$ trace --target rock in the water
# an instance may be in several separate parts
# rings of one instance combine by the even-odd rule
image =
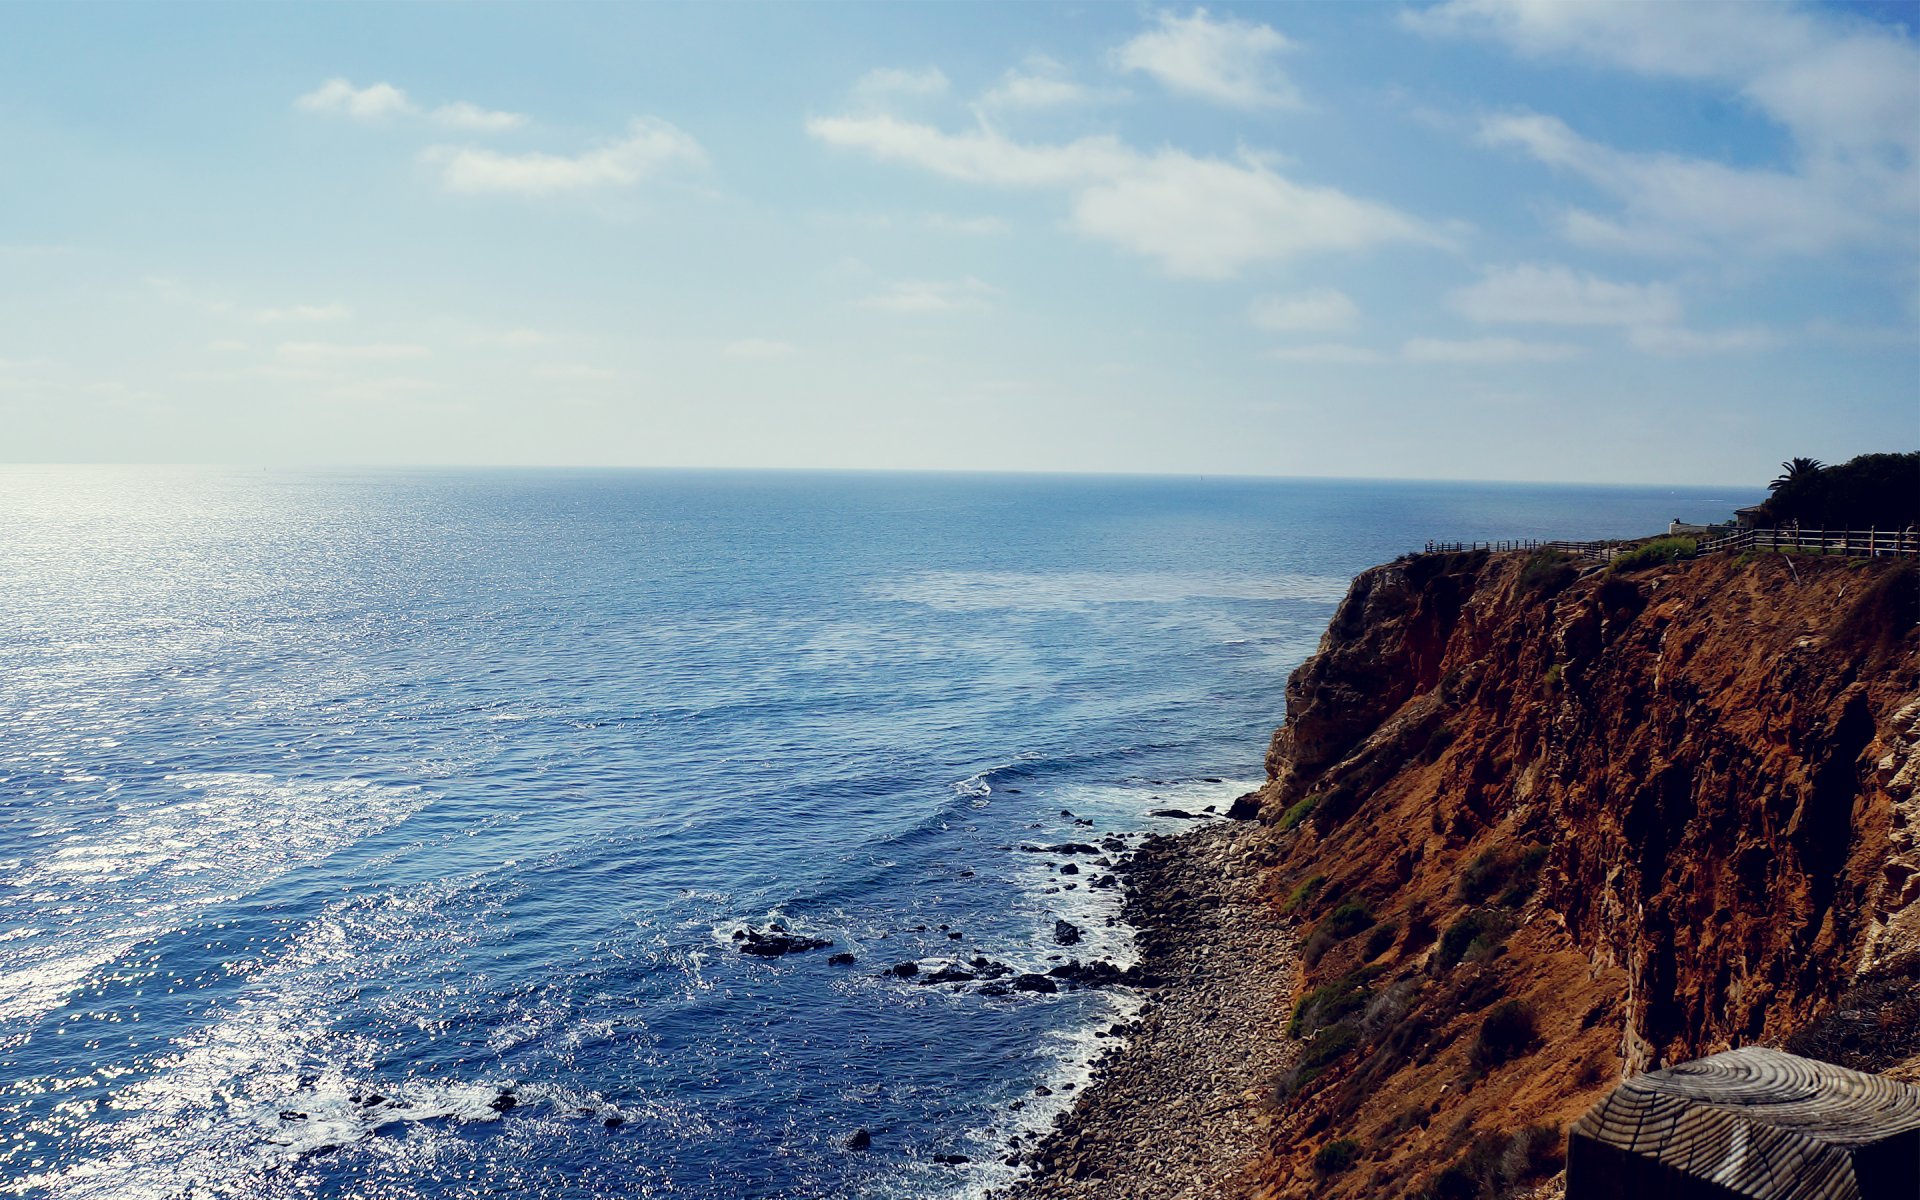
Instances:
[[[1191,813],[1179,808],[1167,808],[1149,811],[1148,815],[1152,817],[1191,820],[1204,819],[1197,814]]]
[[[1047,976],[1035,973],[1025,973],[1015,977],[1012,983],[1013,988],[1019,991],[1052,994],[1057,993],[1059,989],[1055,981]]]
[[[1226,812],[1227,818],[1235,820],[1255,820],[1261,815],[1261,802],[1260,793],[1256,791],[1243,794],[1235,799]]]
[[[831,965],[840,966],[851,965],[856,962],[856,957],[853,953],[843,951],[830,955],[827,961]]]
[[[789,933],[778,921],[763,931],[748,928],[736,930],[734,936],[741,954],[762,957],[776,957],[828,947],[833,944],[831,940]]]
[[[864,1151],[870,1149],[872,1142],[872,1136],[869,1130],[861,1127],[846,1137],[843,1144],[848,1151]]]
[[[1079,873],[1079,867],[1071,861],[1062,865],[1059,869],[1059,873],[1063,875],[1075,875]]]
[[[892,974],[901,978],[909,978],[915,976],[919,971],[918,962],[907,961],[896,964],[890,969]]]
[[[1082,932],[1079,927],[1063,919],[1056,919],[1053,933],[1055,942],[1061,945],[1076,945],[1082,940]]]
[[[489,1107],[495,1112],[504,1112],[516,1107],[518,1102],[516,1096],[510,1091],[502,1091],[490,1102]]]

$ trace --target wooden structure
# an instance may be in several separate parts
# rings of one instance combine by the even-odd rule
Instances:
[[[1697,539],[1696,553],[1756,551],[1781,551],[1867,557],[1920,556],[1920,532],[1913,528],[1898,530],[1822,530],[1788,527],[1737,530]],[[1638,545],[1634,540],[1581,541],[1520,539],[1488,542],[1426,542],[1426,553],[1486,550],[1496,552],[1553,550],[1604,563]]]
[[[1755,1047],[1725,1052],[1628,1079],[1570,1129],[1566,1200],[1913,1200],[1920,1195],[1920,1087],[1774,1050]]]

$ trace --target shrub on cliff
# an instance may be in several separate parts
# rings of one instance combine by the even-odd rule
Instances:
[[[1697,543],[1693,538],[1667,537],[1654,539],[1617,556],[1612,560],[1611,571],[1622,572],[1662,565],[1675,561],[1694,558],[1697,551]]]
[[[1281,832],[1290,831],[1302,823],[1313,811],[1319,802],[1320,797],[1316,794],[1308,796],[1288,807],[1279,819],[1278,827]]]
[[[1375,920],[1364,904],[1356,900],[1349,899],[1344,901],[1319,922],[1303,946],[1303,957],[1309,966],[1316,964],[1325,953],[1344,940],[1371,927]]]
[[[1531,1181],[1543,1179],[1559,1171],[1564,1163],[1561,1131],[1549,1126],[1531,1126],[1511,1134],[1489,1133],[1476,1138],[1460,1158],[1432,1178],[1421,1195],[1422,1200],[1494,1200],[1514,1194]]]
[[[1534,845],[1517,852],[1510,850],[1487,851],[1476,857],[1463,871],[1457,885],[1460,898],[1471,904],[1480,904],[1498,895],[1498,906],[1515,907],[1525,902],[1537,886],[1539,874],[1548,853],[1546,846]]]
[[[1349,1169],[1359,1157],[1360,1143],[1352,1138],[1340,1138],[1321,1147],[1313,1158],[1313,1169],[1317,1177],[1326,1178]]]
[[[1437,951],[1440,966],[1450,968],[1470,956],[1477,958],[1490,957],[1497,953],[1511,929],[1510,919],[1504,914],[1483,909],[1476,909],[1465,914],[1443,931]]]
[[[1519,589],[1526,594],[1552,595],[1562,590],[1578,577],[1578,568],[1572,555],[1557,550],[1540,550],[1531,554],[1522,567],[1519,579]]]
[[[1469,1050],[1469,1063],[1476,1072],[1485,1073],[1523,1054],[1537,1043],[1538,1031],[1533,1012],[1524,1002],[1509,999],[1496,1006],[1483,1020],[1478,1035]]]
[[[1364,968],[1346,976],[1313,989],[1296,1004],[1289,1022],[1288,1036],[1297,1038],[1323,1029],[1359,1012],[1366,1007],[1371,996],[1370,985],[1382,972],[1380,968]]]
[[[1283,904],[1283,911],[1290,913],[1298,912],[1306,906],[1317,894],[1326,881],[1325,874],[1315,873],[1297,886],[1289,895]]]

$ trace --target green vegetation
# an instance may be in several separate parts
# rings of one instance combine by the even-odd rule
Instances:
[[[1497,911],[1477,909],[1467,913],[1450,925],[1442,934],[1436,953],[1441,966],[1451,968],[1470,956],[1477,961],[1494,956],[1499,952],[1512,928],[1510,918]]]
[[[1321,923],[1320,927],[1335,937],[1343,939],[1371,927],[1375,920],[1363,902],[1349,898],[1336,907]]]
[[[1351,1167],[1359,1157],[1360,1144],[1356,1139],[1343,1137],[1321,1147],[1315,1154],[1312,1164],[1316,1176],[1324,1178],[1343,1172]]]
[[[1343,901],[1321,920],[1307,939],[1302,950],[1304,960],[1310,966],[1316,964],[1325,953],[1344,940],[1374,925],[1374,917],[1362,902],[1352,899]]]
[[[1612,561],[1610,570],[1617,573],[1663,565],[1675,561],[1693,558],[1697,552],[1697,543],[1694,539],[1681,537],[1665,537],[1654,539],[1617,556]]]
[[[1290,913],[1297,912],[1304,908],[1317,894],[1326,881],[1325,874],[1314,874],[1297,886],[1283,904],[1283,911]]]
[[[1519,1000],[1507,1000],[1496,1006],[1483,1020],[1478,1035],[1469,1050],[1469,1062],[1476,1072],[1485,1073],[1521,1055],[1533,1047],[1538,1041],[1538,1031],[1533,1011]]]
[[[1288,1036],[1298,1038],[1338,1023],[1363,1010],[1371,996],[1370,985],[1382,972],[1380,968],[1365,968],[1313,989],[1296,1004],[1288,1024]]]
[[[1478,856],[1463,870],[1457,885],[1460,898],[1471,904],[1481,904],[1497,895],[1499,907],[1517,907],[1529,898],[1537,886],[1539,874],[1548,854],[1546,846],[1532,845],[1516,853],[1510,850],[1488,851]]]
[[[1550,688],[1556,688],[1560,685],[1563,675],[1562,664],[1557,662],[1549,665],[1545,675],[1546,685]]]
[[[1279,829],[1283,832],[1292,830],[1302,823],[1316,808],[1320,799],[1318,793],[1306,797],[1287,808],[1282,815],[1278,823]]]
[[[1435,1175],[1421,1194],[1422,1200],[1494,1200],[1515,1194],[1531,1181],[1543,1179],[1559,1171],[1564,1163],[1561,1133],[1549,1126],[1532,1126],[1510,1135],[1494,1133],[1480,1135],[1459,1159]]]
[[[1379,957],[1391,948],[1398,936],[1398,930],[1395,924],[1389,923],[1376,926],[1370,934],[1363,948],[1363,960],[1370,961]]]
[[[1825,464],[1818,459],[1797,457],[1782,463],[1783,473],[1768,484],[1769,492],[1776,492],[1783,488],[1792,488],[1808,482],[1812,476],[1817,474],[1825,469]]]
[[[1523,593],[1551,595],[1562,590],[1578,577],[1578,569],[1574,556],[1561,551],[1551,550],[1539,550],[1530,555],[1522,567],[1519,579],[1519,588]]]
[[[1282,1100],[1295,1095],[1325,1071],[1328,1066],[1355,1047],[1359,1041],[1359,1032],[1350,1021],[1345,1021],[1319,1030],[1303,1049],[1295,1066],[1280,1077],[1275,1084],[1275,1092]]]
[[[1355,1047],[1359,1039],[1358,1031],[1349,1023],[1343,1022],[1323,1029],[1316,1033],[1302,1052],[1300,1062],[1301,1068],[1317,1073]]]
[[[1865,454],[1838,466],[1826,466],[1813,459],[1794,459],[1782,464],[1785,471],[1768,486],[1772,494],[1762,506],[1762,522],[1771,525],[1799,524],[1804,527],[1835,529],[1897,529],[1920,523],[1920,452]]]

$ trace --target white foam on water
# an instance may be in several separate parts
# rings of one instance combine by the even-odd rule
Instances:
[[[1295,573],[1261,574],[1066,571],[1060,572],[975,572],[929,571],[873,586],[868,593],[879,599],[920,604],[940,610],[1086,611],[1097,605],[1120,603],[1173,603],[1196,599],[1340,602],[1351,584],[1347,577]]]
[[[84,1122],[105,1147],[88,1162],[53,1169],[22,1181],[29,1193],[69,1198],[145,1200],[186,1195],[249,1196],[261,1175],[288,1168],[305,1156],[365,1141],[387,1126],[490,1123],[501,1119],[501,1092],[513,1091],[516,1111],[540,1106],[569,1118],[626,1116],[597,1096],[508,1079],[390,1078],[375,1070],[383,1055],[359,997],[366,979],[402,980],[447,959],[470,942],[492,914],[489,901],[475,884],[444,880],[423,888],[331,904],[201,1028],[175,1042],[150,1073],[113,1093],[108,1103],[116,1120]]]
[[[1089,1017],[1083,1023],[1049,1032],[1035,1050],[1041,1079],[1052,1095],[1024,1095],[1021,1111],[1003,1110],[996,1122],[966,1132],[970,1162],[961,1172],[962,1177],[937,1191],[948,1200],[975,1200],[1013,1180],[1022,1169],[1005,1165],[1009,1137],[1018,1134],[1022,1150],[1031,1149],[1094,1078],[1096,1059],[1123,1042],[1098,1035],[1105,1027],[1134,1020],[1144,1008],[1145,998],[1127,987],[1077,993],[1098,998]],[[1090,889],[1088,885],[1108,869],[1090,866],[1092,858],[1120,856],[1103,848],[1099,855],[1034,853],[1016,848],[1015,878],[1021,885],[1020,910],[1035,919],[1033,948],[1005,959],[1019,969],[1043,972],[1059,964],[1049,956],[1107,961],[1124,969],[1140,961],[1135,928],[1118,919],[1125,897],[1124,887]],[[1038,846],[1074,842],[1099,846],[1111,829],[1170,834],[1189,831],[1205,821],[1149,816],[1156,809],[1177,809],[1202,815],[1209,804],[1222,814],[1236,797],[1259,786],[1259,780],[1135,781],[1116,785],[1074,784],[1031,790],[1050,812],[1064,808],[1095,825],[1077,826],[1067,817],[1055,817],[1020,844]],[[1052,921],[1058,917],[1081,928],[1081,942],[1067,948],[1054,943]],[[1047,862],[1076,862],[1081,874],[1063,877],[1046,867]],[[1141,839],[1126,837],[1131,850]]]
[[[121,803],[112,816],[94,826],[72,832],[10,877],[17,897],[0,910],[0,920],[41,936],[8,952],[8,968],[0,973],[0,1047],[15,1045],[30,1033],[32,1023],[57,1008],[96,972],[140,943],[184,925],[195,909],[237,899],[300,866],[315,862],[406,819],[430,800],[418,787],[391,787],[359,781],[295,781],[257,773],[195,773],[164,777],[179,793],[150,801]]]

